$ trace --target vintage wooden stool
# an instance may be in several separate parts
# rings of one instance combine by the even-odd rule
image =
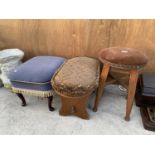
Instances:
[[[71,115],[73,115],[72,114],[84,119],[88,119],[88,114],[86,109],[87,105],[87,101],[90,94],[98,87],[99,77],[100,64],[98,60],[92,58],[84,57],[74,57],[76,58],[69,59],[58,71],[54,76],[52,80],[52,85],[55,91],[60,95],[62,104],[59,114],[64,116]]]
[[[98,107],[99,102],[103,92],[103,89],[106,83],[110,69],[113,70],[113,78],[115,78],[116,79],[112,82],[118,83],[126,87],[127,87],[125,83],[126,79],[125,77],[124,80],[122,75],[126,75],[129,74],[128,89],[128,94],[126,107],[126,111],[125,120],[128,121],[130,120],[130,115],[133,104],[137,82],[139,72],[147,63],[147,57],[142,54],[138,51],[134,49],[129,48],[111,47],[112,48],[107,48],[100,51],[99,54],[99,59],[104,65],[102,69],[101,75],[100,77],[99,86],[97,92],[95,103],[93,109],[94,112],[96,112]],[[123,84],[122,82],[123,80]]]

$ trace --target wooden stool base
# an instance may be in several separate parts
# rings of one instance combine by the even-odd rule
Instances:
[[[59,112],[60,115],[65,116],[71,115],[75,115],[83,119],[89,119],[89,116],[86,110],[87,104],[87,102],[89,95],[78,97],[70,97],[58,94],[61,96],[61,101],[62,103],[61,108]]]
[[[133,103],[134,98],[136,89],[137,83],[139,72],[138,70],[134,69],[133,70],[129,70],[127,71],[121,70],[122,74],[124,72],[126,74],[128,73],[129,74],[129,78],[128,93],[126,107],[126,111],[125,120],[128,121],[130,120],[130,114],[132,109]],[[106,83],[108,76],[111,66],[108,64],[104,64],[101,74],[99,84],[99,88],[98,86],[95,102],[93,109],[94,112],[96,112],[99,104],[100,99],[102,95],[104,87],[106,84]],[[116,79],[116,82],[120,83],[120,79]]]

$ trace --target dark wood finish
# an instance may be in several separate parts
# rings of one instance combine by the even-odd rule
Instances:
[[[48,101],[48,105],[49,111],[54,111],[55,110],[53,106],[52,108],[52,104],[53,96],[49,96],[51,97],[47,97]],[[16,93],[16,94],[20,99],[22,102],[23,103],[20,105],[25,106],[27,105],[26,102],[26,101],[23,95],[24,94],[18,93]]]
[[[22,102],[22,106],[26,106],[26,104],[27,106],[26,101],[24,97],[23,94],[19,93],[16,93],[16,94],[20,99]]]
[[[105,64],[103,67],[100,78],[99,82],[99,86],[97,90],[95,102],[93,109],[94,112],[96,112],[99,104],[100,99],[102,95],[104,86],[105,86],[109,71],[110,67],[108,64]]]
[[[55,110],[54,107],[52,107],[53,96],[49,96],[51,97],[48,97],[48,105],[49,111],[54,111]]]
[[[61,108],[59,112],[60,115],[65,116],[71,115],[75,115],[83,119],[89,119],[89,116],[86,109],[87,105],[87,102],[89,95],[77,97],[70,97],[58,94],[61,96],[61,104],[62,102]]]
[[[133,102],[135,94],[137,84],[138,76],[139,75],[138,70],[131,70],[130,73],[129,83],[128,90],[128,94],[126,108],[126,113],[125,120],[128,121],[130,120],[130,115],[133,104]]]
[[[140,111],[141,115],[144,128],[147,130],[155,131],[155,123],[151,121],[147,110],[147,107],[140,107]]]

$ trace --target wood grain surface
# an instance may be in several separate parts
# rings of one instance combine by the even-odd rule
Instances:
[[[119,46],[135,48],[140,50],[140,52],[145,53],[149,58],[149,64],[145,67],[145,71],[150,72],[155,72],[155,20],[98,20],[69,20],[65,19],[61,20],[36,20],[0,20],[0,49],[11,48],[19,48],[25,51],[25,60],[37,55],[52,55],[63,56],[69,58],[77,56],[84,56],[97,57],[98,51],[103,48],[113,46]]]

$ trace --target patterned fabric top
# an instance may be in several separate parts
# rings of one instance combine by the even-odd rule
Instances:
[[[99,74],[100,64],[98,60],[92,58],[84,57],[74,57],[76,58],[69,59],[59,70],[55,75],[53,78],[52,82],[53,88],[55,88],[58,92],[68,96],[77,96],[84,95],[89,92],[94,90],[98,85],[99,78]]]

